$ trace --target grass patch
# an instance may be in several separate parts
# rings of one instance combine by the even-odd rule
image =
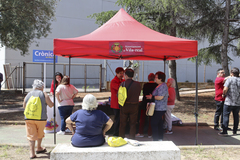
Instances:
[[[4,153],[0,155],[0,157],[2,157],[7,158],[8,156],[8,155],[7,151],[4,151]]]

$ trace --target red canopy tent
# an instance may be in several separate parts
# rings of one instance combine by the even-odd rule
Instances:
[[[186,58],[193,57],[197,56],[198,51],[197,46],[197,41],[184,39],[170,36],[157,32],[145,26],[134,19],[121,8],[111,19],[99,28],[89,34],[80,37],[72,38],[58,39],[54,39],[54,54],[58,56],[64,56],[73,58],[102,59],[118,59],[141,60],[170,60]]]
[[[121,8],[110,20],[100,27],[91,33],[86,35],[74,38],[54,39],[54,59],[55,59],[55,55],[69,58],[69,67],[70,65],[70,58],[103,59],[112,59],[135,60],[171,60],[187,58],[193,57],[197,56],[198,52],[197,45],[198,45],[197,41],[179,38],[166,35],[155,31],[145,26],[134,19]],[[196,103],[195,107],[196,127],[196,144],[198,144],[197,140],[198,135],[197,108],[198,101],[197,94],[197,82],[198,84],[197,75],[197,62],[196,65]],[[54,61],[54,74],[55,72],[55,60]],[[69,75],[70,73],[70,66],[69,68]],[[56,139],[54,142],[56,143]],[[54,96],[55,98],[55,91]],[[54,120],[55,122],[55,115]]]

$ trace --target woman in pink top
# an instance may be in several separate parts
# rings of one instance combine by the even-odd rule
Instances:
[[[75,98],[78,93],[78,91],[74,86],[70,84],[70,80],[69,76],[64,76],[61,82],[61,84],[57,87],[56,92],[56,97],[58,101],[59,105],[59,107],[58,108],[61,119],[61,130],[56,134],[65,134],[65,128],[66,126],[65,119],[71,115],[74,105],[73,99]]]
[[[167,126],[167,129],[166,134],[170,134],[174,133],[172,131],[172,125],[171,112],[173,109],[175,105],[175,98],[176,94],[175,89],[175,83],[176,83],[174,79],[173,78],[169,78],[167,81],[168,91],[169,95],[168,97],[167,110],[165,114],[165,122],[164,126]]]

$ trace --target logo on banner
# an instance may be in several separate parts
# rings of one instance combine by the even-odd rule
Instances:
[[[46,62],[53,63],[54,61],[54,56],[53,51],[49,50],[33,50],[33,62]],[[55,61],[57,64],[57,55]]]
[[[144,42],[109,42],[109,54],[112,55],[120,54],[121,52],[121,55],[143,55],[144,53]]]
[[[121,53],[123,49],[123,46],[119,44],[121,43],[114,43],[111,47],[111,51],[114,53]]]

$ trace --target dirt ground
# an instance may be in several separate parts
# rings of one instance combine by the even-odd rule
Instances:
[[[193,149],[181,150],[181,159],[184,160],[239,160],[239,155],[240,149],[225,148],[211,149],[205,149],[199,146],[199,148]],[[181,100],[176,102],[175,107],[172,113],[176,116],[181,119],[183,123],[195,123],[195,94],[189,94],[187,95],[181,95]],[[207,93],[199,93],[198,102],[198,123],[204,123],[213,124],[213,119],[215,111],[214,92],[209,92]],[[4,146],[0,144],[0,159],[9,160],[13,159],[20,160],[29,158],[29,151],[27,147]],[[17,113],[10,113],[0,114],[0,120],[23,121],[24,119],[22,111]],[[42,160],[49,159],[50,154],[49,152],[46,154],[42,154],[38,156],[42,158],[36,158]],[[52,150],[52,148],[47,148],[48,152]],[[230,116],[230,124],[232,123],[232,119]],[[75,107],[74,111],[80,108]],[[22,97],[18,96],[19,100]],[[21,101],[17,103],[22,103]]]
[[[176,101],[175,106],[175,107],[172,112],[174,115],[181,119],[183,123],[194,123],[195,121],[195,94],[188,94],[184,95],[181,95],[181,97],[180,101]],[[199,93],[198,98],[198,122],[200,123],[204,123],[213,124],[213,119],[216,107],[215,105],[214,96],[215,92],[209,92],[205,93]],[[17,121],[23,121],[24,117],[22,112],[19,112],[15,113],[10,113],[0,114],[0,120]],[[16,102],[11,102],[11,104],[18,103],[18,104],[22,104],[23,103],[18,101]],[[232,122],[233,117],[230,117],[230,125]],[[79,107],[74,107],[74,111],[79,109]],[[21,99],[21,95],[17,95],[18,99]],[[22,99],[25,98],[23,94]],[[15,107],[12,104],[11,107]],[[3,107],[7,109],[7,106]]]

